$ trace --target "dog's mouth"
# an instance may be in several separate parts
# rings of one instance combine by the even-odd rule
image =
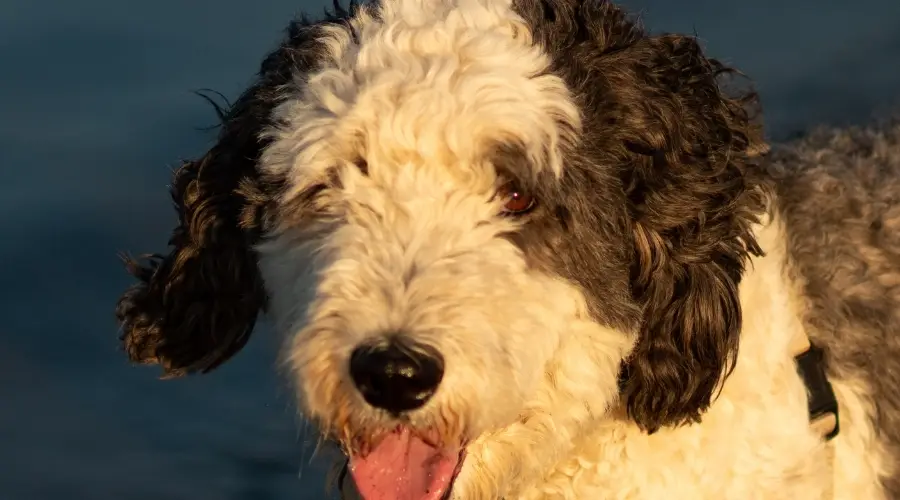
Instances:
[[[438,445],[405,427],[401,427],[386,434],[370,449],[365,452],[351,454],[349,461],[349,470],[359,494],[365,500],[441,500],[449,498],[450,492],[464,460],[465,452],[463,445],[450,447]]]

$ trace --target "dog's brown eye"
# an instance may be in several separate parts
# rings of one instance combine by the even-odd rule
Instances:
[[[503,207],[503,213],[506,215],[520,215],[528,212],[536,206],[536,202],[534,198],[531,194],[512,184],[510,184],[501,189],[499,193],[506,201]]]

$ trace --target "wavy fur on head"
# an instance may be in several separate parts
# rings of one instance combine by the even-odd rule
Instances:
[[[625,59],[617,71],[610,71],[615,105],[624,110],[617,136],[633,162],[625,169],[624,182],[634,236],[635,257],[631,267],[632,291],[644,311],[638,344],[630,355],[622,388],[629,415],[649,432],[665,425],[698,422],[720,384],[733,367],[738,349],[742,318],[737,288],[749,257],[762,255],[751,230],[764,209],[764,195],[752,156],[761,142],[759,126],[749,113],[756,104],[754,93],[731,97],[719,89],[720,78],[732,71],[715,61],[705,58],[696,39],[671,35],[641,40],[619,55]]]
[[[802,281],[789,244],[809,230],[792,215],[816,196],[812,178],[772,176],[757,114],[757,97],[737,72],[706,56],[695,37],[648,33],[613,3],[602,0],[384,0],[291,24],[285,41],[264,62],[257,80],[224,115],[218,141],[203,157],[179,169],[172,188],[180,218],[167,255],[128,264],[141,282],[123,295],[118,310],[127,350],[134,361],[161,364],[169,376],[211,370],[243,347],[263,308],[285,341],[284,357],[304,416],[357,463],[355,480],[369,489],[369,500],[388,499],[376,493],[403,485],[383,482],[419,470],[409,464],[393,475],[383,468],[408,457],[394,436],[432,450],[447,474],[422,474],[446,479],[452,500],[513,499],[819,499],[832,486],[840,498],[882,498],[881,478],[889,474],[892,440],[876,436],[869,394],[890,397],[856,362],[831,375],[842,406],[841,435],[833,450],[841,469],[832,475],[820,437],[809,428],[806,389],[797,373],[791,344],[810,330]],[[376,403],[371,353],[379,353],[384,374],[408,376],[438,358],[433,387],[413,393],[417,404],[400,409]],[[876,258],[882,276],[890,275],[889,251]],[[833,340],[820,324],[812,336],[827,347]],[[417,359],[402,371],[390,356]],[[897,303],[884,298],[881,315]],[[364,478],[365,463],[377,474]]]
[[[556,69],[580,98],[585,120],[583,149],[594,166],[617,165],[625,193],[635,255],[630,266],[632,295],[644,312],[638,342],[624,369],[621,391],[630,416],[649,432],[664,426],[698,421],[736,358],[742,317],[736,291],[748,256],[761,254],[750,229],[763,210],[763,194],[754,158],[763,149],[756,93],[742,89],[729,93],[721,86],[735,71],[705,56],[696,38],[677,35],[648,36],[616,6],[606,2],[523,2],[518,3],[557,63]]]

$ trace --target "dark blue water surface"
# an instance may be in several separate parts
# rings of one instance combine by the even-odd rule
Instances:
[[[0,325],[0,500],[207,500],[321,499],[322,469],[303,456],[309,448],[294,415],[291,396],[274,372],[274,342],[264,327],[236,360],[207,377],[159,382],[153,369],[131,368],[119,350],[112,312],[118,293],[130,283],[114,255],[120,250],[162,250],[173,218],[166,192],[171,164],[203,152],[211,136],[198,130],[216,120],[207,106],[189,91],[210,86],[232,98],[247,84],[262,55],[277,41],[281,29],[298,10],[320,13],[322,3],[305,0],[238,1],[0,0]],[[855,123],[892,107],[900,97],[900,3],[896,0],[629,0],[652,30],[695,32],[706,41],[710,51],[754,76],[763,95],[771,135],[777,138],[816,123]]]

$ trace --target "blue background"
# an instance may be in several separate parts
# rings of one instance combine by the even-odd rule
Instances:
[[[162,251],[174,218],[166,191],[172,164],[204,152],[212,136],[198,129],[216,122],[211,109],[189,91],[210,86],[233,99],[248,83],[264,53],[274,46],[288,20],[301,9],[318,15],[324,3],[299,0],[240,1],[0,0],[0,285],[0,500],[112,499],[225,500],[322,499],[322,468],[304,457],[311,449],[295,416],[291,395],[274,371],[275,341],[264,326],[236,360],[207,377],[159,382],[155,370],[129,367],[119,348],[112,310],[117,296],[130,282],[116,259],[117,250]],[[713,54],[735,64],[756,80],[764,100],[771,137],[778,139],[811,125],[858,123],[892,108],[900,97],[900,3],[896,0],[628,0],[625,4],[642,14],[651,31],[697,32]]]

